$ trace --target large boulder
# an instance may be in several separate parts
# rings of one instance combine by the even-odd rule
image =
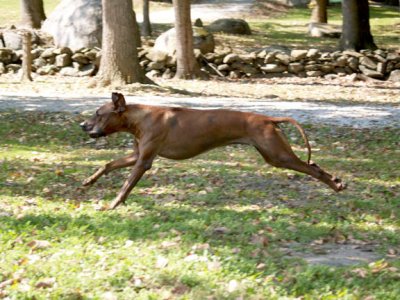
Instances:
[[[75,50],[85,47],[101,47],[102,31],[102,7],[101,0],[62,0],[53,12],[42,25],[42,30],[52,36],[57,47],[68,47]]]
[[[210,32],[206,30],[202,27],[193,27],[193,45],[195,49],[199,49],[203,54],[213,52],[215,47],[215,44],[213,36]],[[172,56],[176,50],[176,33],[175,28],[173,28],[163,33],[156,39],[155,44],[153,48],[154,51],[159,51],[164,52]]]
[[[21,33],[20,33],[15,29],[6,29],[1,32],[1,33],[3,37],[2,41],[0,43],[0,47],[3,47],[15,50],[19,50],[22,49],[22,41],[23,39]],[[40,43],[40,39],[38,35],[34,31],[30,31],[31,33],[31,43],[34,44],[38,44]],[[3,40],[4,42],[5,45],[3,45]]]
[[[249,25],[246,21],[242,19],[224,18],[223,19],[219,19],[211,23],[207,28],[210,32],[220,32],[232,34],[236,34],[249,35],[251,34],[251,30]]]

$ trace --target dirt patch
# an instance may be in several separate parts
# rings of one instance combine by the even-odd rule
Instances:
[[[370,245],[342,244],[329,243],[322,245],[309,247],[305,250],[296,250],[299,246],[298,244],[292,245],[283,249],[285,252],[287,257],[294,258],[300,258],[312,265],[323,265],[339,267],[342,266],[348,266],[371,263],[382,258],[379,254],[376,253],[374,247]]]

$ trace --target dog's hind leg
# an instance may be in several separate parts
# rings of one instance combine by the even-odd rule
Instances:
[[[307,174],[326,184],[331,188],[337,192],[344,189],[345,185],[338,179],[326,172],[314,163],[309,164],[303,161],[295,154],[283,135],[281,134],[279,128],[274,130],[269,130],[268,135],[266,135],[262,141],[260,139],[256,140],[255,146],[258,151],[263,157],[267,163],[279,168],[285,168]]]

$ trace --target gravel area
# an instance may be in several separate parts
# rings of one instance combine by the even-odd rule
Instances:
[[[161,96],[148,95],[150,96],[126,96],[128,103],[138,103],[154,105],[173,106],[181,106],[202,109],[213,109],[222,108],[245,111],[251,111],[273,116],[290,116],[302,123],[323,124],[329,124],[339,126],[348,126],[357,128],[376,127],[400,127],[399,123],[400,117],[400,107],[398,106],[384,104],[380,105],[370,104],[340,104],[316,102],[294,101],[280,101],[272,99],[259,99],[228,97],[223,98],[217,97],[183,97]],[[7,110],[12,109],[32,111],[63,111],[77,113],[94,110],[105,102],[109,101],[110,97],[103,95],[96,96],[92,95],[83,98],[76,95],[71,95],[65,94],[61,97],[32,94],[21,95],[20,93],[3,93],[0,97],[0,110]]]

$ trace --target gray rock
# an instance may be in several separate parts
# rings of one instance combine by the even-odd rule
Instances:
[[[7,72],[11,72],[15,73],[19,71],[18,70],[22,67],[21,66],[20,64],[9,64],[6,66]]]
[[[265,66],[260,68],[263,71],[267,73],[281,73],[287,71],[287,66],[276,64],[266,64]]]
[[[79,75],[79,70],[77,68],[71,67],[63,67],[65,68],[61,68],[60,72],[58,73],[63,76],[67,76],[78,77]]]
[[[249,25],[246,21],[242,19],[224,18],[216,20],[206,27],[210,32],[221,32],[231,34],[251,35],[251,30]]]
[[[37,58],[33,60],[33,64],[36,68],[40,68],[45,66],[47,63],[47,62],[44,58],[40,57],[38,58]]]
[[[304,71],[317,71],[321,69],[319,68],[321,68],[319,64],[313,63],[315,64],[309,64],[305,65],[304,69],[306,70]]]
[[[390,74],[390,75],[388,79],[389,81],[396,82],[400,83],[400,70],[393,70]]]
[[[288,70],[291,74],[292,73],[296,74],[301,72],[305,69],[304,68],[303,64],[299,63],[290,63],[288,67]]]
[[[40,57],[44,50],[41,48],[37,48],[32,50],[31,51],[32,59],[35,59]]]
[[[355,51],[347,50],[346,50],[341,53],[344,55],[346,55],[358,58],[364,57],[365,56],[360,53]]]
[[[3,38],[5,43],[5,47],[10,49],[17,50],[22,49],[22,37],[20,33],[19,34],[17,30],[4,30],[3,33]],[[32,36],[31,40],[32,44],[36,44],[40,42],[40,40],[38,36],[35,32],[31,31]]]
[[[161,74],[159,70],[152,70],[146,73],[146,77],[152,78],[156,77],[160,77],[160,73]]]
[[[69,54],[65,53],[63,54],[57,55],[55,61],[55,65],[58,67],[65,67],[71,65],[72,62],[71,57]]]
[[[298,61],[303,59],[306,58],[308,51],[309,50],[292,50],[290,55],[291,57],[291,61]]]
[[[8,64],[12,62],[14,53],[11,49],[7,49],[3,48],[4,49],[0,49],[0,62],[3,62],[4,64]]]
[[[360,65],[359,68],[362,73],[367,76],[376,79],[383,79],[384,75],[374,70],[372,70],[363,65]]]
[[[241,74],[239,70],[233,70],[229,72],[229,78],[234,79],[239,79],[241,76]]]
[[[343,67],[347,65],[348,61],[348,58],[347,57],[343,55],[343,56],[338,57],[335,62],[335,65],[339,67]]]
[[[53,53],[56,55],[64,54],[68,54],[70,56],[74,55],[73,54],[73,53],[70,48],[66,47],[60,47],[62,48],[58,48],[54,49]]]
[[[223,60],[223,63],[226,64],[231,64],[235,62],[240,61],[240,59],[239,55],[235,54],[236,53],[233,53],[226,55]]]
[[[353,71],[357,71],[358,70],[359,62],[358,58],[357,58],[353,56],[351,58],[350,56],[347,62],[347,64]]]
[[[268,64],[276,62],[275,61],[275,57],[277,53],[278,52],[269,52],[271,53],[267,53],[266,57],[265,55],[264,63]]]
[[[51,65],[46,65],[36,70],[36,73],[39,75],[54,75],[57,71],[58,70],[55,66]]]
[[[94,61],[96,60],[98,51],[93,49],[89,51],[85,53],[84,52],[84,56],[90,61]]]
[[[315,59],[320,57],[320,51],[317,49],[309,49],[306,56],[308,58]]]
[[[379,62],[377,65],[377,70],[376,68],[377,72],[378,72],[382,74],[385,74],[386,72],[386,66],[387,64],[383,62]]]
[[[6,72],[6,70],[5,66],[3,62],[0,62],[0,74],[2,74]]]
[[[167,59],[168,55],[166,52],[155,49],[151,49],[145,56],[146,56],[146,58],[154,62],[165,62]]]
[[[194,49],[198,49],[204,54],[209,52],[213,52],[215,47],[215,43],[213,35],[202,27],[193,27],[193,43]],[[175,28],[171,28],[171,29],[161,34],[156,40],[153,49],[159,51],[164,52],[171,56],[175,54],[176,48],[176,35]]]
[[[102,7],[101,0],[62,0],[48,18],[43,22],[42,30],[52,36],[57,47],[68,47],[75,50],[85,47],[101,47],[102,31]]]
[[[93,64],[88,64],[84,66],[80,69],[78,76],[82,77],[89,76],[93,76],[95,74],[96,70],[96,66]]]
[[[387,56],[386,57],[387,61],[388,60],[400,61],[400,54],[395,52],[388,52]]]
[[[330,73],[334,70],[334,66],[331,64],[325,64],[320,66],[320,70],[325,73]]]
[[[170,68],[167,68],[162,75],[162,78],[165,79],[171,79],[173,78],[175,74],[172,72]]]
[[[219,71],[226,71],[230,70],[230,66],[227,64],[220,64],[222,65],[218,65],[217,68]]]
[[[82,53],[76,53],[72,56],[72,60],[79,63],[80,64],[84,65],[89,63],[89,61],[87,57]]]
[[[147,67],[146,71],[157,70],[161,70],[165,67],[165,63],[163,62],[150,62],[147,66]]]
[[[279,53],[275,55],[275,58],[279,60],[279,61],[285,65],[288,65],[290,62],[290,56],[286,54],[282,53]]]
[[[324,75],[324,73],[320,71],[316,70],[317,71],[307,71],[306,73],[307,77],[320,77]]]
[[[40,57],[45,58],[43,59],[48,59],[54,57],[55,57],[56,53],[55,55],[54,50],[56,49],[52,48],[47,48],[41,53]]]
[[[371,58],[367,57],[361,57],[359,63],[362,65],[370,69],[372,69],[376,70],[377,66],[376,62],[374,62]]]

